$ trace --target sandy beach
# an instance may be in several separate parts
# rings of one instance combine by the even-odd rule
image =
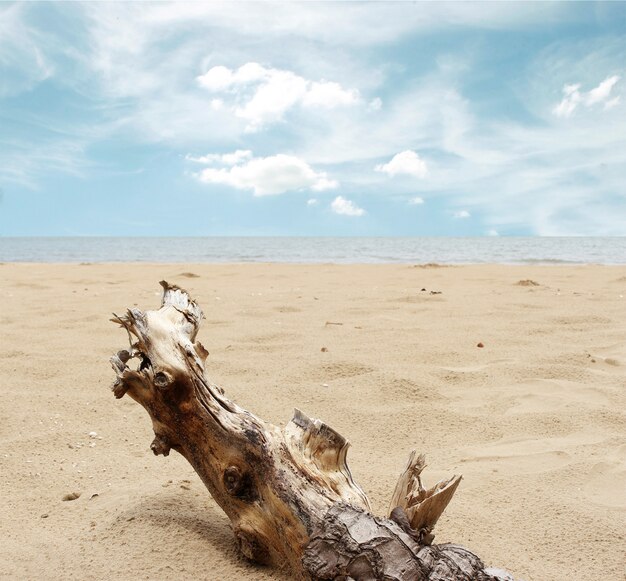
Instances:
[[[153,435],[146,411],[126,397],[116,402],[109,389],[115,377],[107,358],[127,343],[126,333],[107,319],[131,306],[157,308],[162,278],[185,288],[200,302],[206,316],[199,338],[209,351],[208,374],[233,400],[265,419],[284,426],[295,407],[330,424],[353,442],[348,459],[354,476],[368,494],[376,514],[384,514],[397,477],[413,447],[427,455],[426,484],[459,472],[465,478],[436,529],[436,542],[457,542],[475,551],[488,564],[501,567],[526,581],[626,579],[626,267],[593,266],[271,265],[152,265],[110,264],[48,265],[0,264],[2,338],[0,408],[0,539],[0,578],[62,580],[197,580],[285,579],[270,571],[249,564],[236,552],[228,522],[188,464],[180,456],[154,457],[149,448]],[[75,501],[62,500],[70,493],[81,494]]]

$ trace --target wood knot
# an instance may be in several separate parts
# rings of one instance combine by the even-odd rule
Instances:
[[[126,350],[120,350],[117,354],[118,357],[122,363],[126,364],[131,358],[131,357],[130,353]]]
[[[242,487],[243,480],[242,473],[238,467],[234,466],[230,466],[224,471],[223,480],[226,489],[228,493],[236,497],[240,491]]]
[[[164,389],[168,387],[171,382],[170,376],[164,372],[157,372],[154,377],[154,385],[160,389]]]
[[[232,496],[247,501],[254,501],[257,497],[252,478],[249,473],[243,471],[238,467],[233,465],[228,467],[224,472],[223,477],[223,481],[226,491]]]

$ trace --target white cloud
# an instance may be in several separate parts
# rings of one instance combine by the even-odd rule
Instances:
[[[215,92],[225,91],[234,87],[262,81],[270,77],[270,70],[265,68],[258,63],[250,62],[243,65],[236,70],[232,70],[224,66],[217,66],[213,67],[203,75],[197,77],[197,81],[201,86],[210,91]]]
[[[407,150],[396,154],[387,164],[380,164],[375,167],[375,171],[386,173],[392,177],[403,174],[413,176],[419,178],[424,178],[428,172],[428,168],[426,162],[420,158],[418,154],[411,150]]]
[[[344,90],[341,85],[335,82],[322,81],[311,83],[302,100],[303,107],[312,107],[333,108],[338,106],[355,104],[359,98],[359,93],[355,90]]]
[[[252,157],[252,151],[248,150],[236,150],[235,152],[223,154],[208,154],[204,156],[196,157],[189,155],[185,158],[196,163],[209,164],[217,163],[227,165],[235,165],[244,160]]]
[[[456,219],[466,219],[471,217],[471,213],[466,210],[461,210],[453,213],[453,217]]]
[[[612,88],[619,81],[619,76],[615,75],[609,77],[603,81],[595,88],[590,91],[587,96],[586,103],[589,107],[594,104],[605,101],[609,98]]]
[[[309,206],[309,207],[318,205],[318,200],[314,198],[310,198],[312,199],[307,200],[307,206]]]
[[[489,10],[478,10],[468,3],[425,3],[417,11],[410,3],[299,3],[253,2],[245,5],[244,11],[238,3],[158,3],[148,11],[147,23],[153,26],[179,26],[186,23],[209,22],[219,29],[254,39],[278,38],[286,42],[297,35],[310,41],[307,45],[326,43],[336,46],[360,47],[393,42],[411,32],[451,30],[455,32],[461,27],[501,30],[520,29],[533,24],[545,26],[560,24],[568,13],[567,8],[558,3],[494,3]],[[279,50],[284,50],[284,42],[280,42]]]
[[[232,70],[222,65],[213,67],[197,78],[197,84],[211,92],[227,95],[231,98],[231,108],[235,115],[248,121],[247,131],[254,131],[266,124],[282,120],[285,113],[298,105],[305,108],[323,108],[330,109],[341,106],[353,105],[359,101],[359,92],[353,89],[344,89],[338,82],[324,81],[310,81],[290,71],[266,67],[254,62],[250,62]]]
[[[227,89],[232,85],[234,76],[230,70],[223,66],[215,66],[203,75],[197,77],[198,84],[210,91],[219,91]]]
[[[493,229],[490,229],[486,231],[486,235],[488,236],[495,237],[499,236],[499,232],[497,230]]]
[[[252,190],[255,196],[277,195],[287,192],[307,189],[318,191],[336,188],[339,182],[328,178],[326,172],[316,172],[303,160],[294,156],[282,154],[266,157],[253,158],[251,152],[247,150],[239,150],[231,154],[212,154],[197,158],[188,157],[193,161],[209,164],[222,164],[230,167],[208,167],[200,171],[196,176],[202,183],[221,184],[226,185],[237,189]]]
[[[607,78],[596,87],[585,93],[580,91],[581,84],[565,84],[562,90],[564,97],[553,109],[553,113],[559,117],[569,117],[579,105],[583,105],[588,108],[596,104],[604,103],[604,109],[610,109],[619,103],[619,96],[609,99],[613,88],[621,77],[614,75]]]
[[[235,107],[235,115],[248,121],[247,130],[252,132],[269,123],[280,121],[285,113],[303,99],[306,93],[306,80],[288,71],[280,71],[272,75],[271,79],[257,87],[252,97],[245,101],[243,105]]]
[[[411,198],[408,203],[410,204],[408,205],[420,205],[424,204],[424,202],[423,198],[422,198],[418,196]]]
[[[331,204],[331,208],[334,213],[341,215],[351,216],[355,217],[359,217],[365,215],[365,210],[359,207],[351,201],[346,199],[341,196],[337,196]]]

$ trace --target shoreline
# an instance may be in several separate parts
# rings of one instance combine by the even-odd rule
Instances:
[[[162,266],[187,266],[208,267],[215,266],[242,267],[258,265],[270,267],[293,266],[301,267],[314,266],[362,267],[409,267],[420,268],[477,267],[530,267],[605,267],[626,268],[626,263],[587,263],[560,261],[534,262],[518,262],[514,263],[502,262],[479,262],[463,263],[429,262],[335,262],[331,261],[321,262],[261,261],[206,262],[174,261],[121,261],[71,261],[63,262],[41,261],[0,261],[0,266],[9,265],[74,267],[79,266],[97,266],[112,267],[121,265],[157,267]]]
[[[49,238],[0,239],[0,262],[76,262],[117,263],[129,261],[155,263],[287,263],[298,264],[323,263],[362,264],[420,264],[431,263],[467,265],[474,264],[622,264],[626,255],[626,237],[587,238],[493,237],[456,238],[410,237],[361,238],[355,237],[332,238],[262,237],[162,238]]]

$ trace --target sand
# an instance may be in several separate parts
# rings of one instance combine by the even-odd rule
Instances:
[[[161,278],[188,288],[207,313],[199,338],[209,350],[208,373],[236,401],[267,420],[284,426],[295,405],[332,425],[352,441],[349,459],[353,474],[369,495],[376,513],[383,514],[398,475],[412,447],[428,455],[427,483],[460,472],[465,478],[437,528],[437,542],[454,541],[471,548],[489,564],[503,567],[525,580],[623,580],[626,525],[626,267],[588,266],[560,267],[485,266],[425,267],[402,265],[50,265],[0,264],[1,291],[0,410],[0,575],[1,579],[92,580],[279,579],[278,574],[246,563],[235,550],[228,522],[188,464],[178,456],[154,457],[150,451],[151,425],[143,409],[126,397],[116,402],[109,389],[114,376],[107,357],[127,344],[125,333],[107,320],[128,306],[157,307]],[[78,500],[62,501],[70,493],[80,493]]]

